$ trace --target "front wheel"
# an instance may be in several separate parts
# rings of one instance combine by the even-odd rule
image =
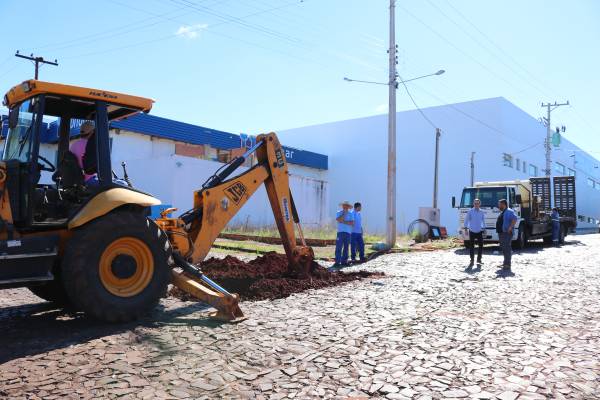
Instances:
[[[98,319],[110,322],[124,322],[136,319],[152,310],[165,294],[170,278],[170,270],[168,264],[170,248],[166,235],[152,222],[140,213],[128,210],[118,210],[101,217],[75,230],[73,236],[68,242],[62,269],[65,289],[71,301],[88,314]]]
[[[527,237],[524,226],[522,224],[518,229],[518,233],[517,238],[513,243],[513,247],[516,249],[523,249],[526,247],[527,243]]]

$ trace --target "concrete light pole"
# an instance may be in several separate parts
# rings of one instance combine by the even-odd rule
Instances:
[[[434,73],[405,80],[398,80],[398,75],[396,70],[397,60],[397,46],[395,40],[395,0],[390,0],[390,6],[389,47],[388,51],[389,55],[389,78],[387,83],[352,79],[345,77],[343,79],[348,82],[353,82],[383,85],[387,85],[389,90],[388,125],[388,160],[386,222],[386,244],[388,248],[394,247],[396,242],[396,138],[396,92],[399,83],[404,83],[427,77],[444,74],[445,70],[441,69]]]
[[[470,181],[470,186],[473,187],[474,185],[475,166],[474,161],[475,152],[471,152],[470,166],[471,170]]]
[[[438,196],[438,172],[439,150],[439,143],[441,135],[441,130],[438,128],[436,128],[436,135],[435,154],[434,177],[433,203],[433,208],[437,210]]]
[[[396,70],[397,56],[397,50],[395,40],[395,0],[390,0],[390,16],[389,39],[389,79],[388,83],[389,95],[388,124],[388,162],[387,185],[386,233],[386,244],[388,248],[393,248],[396,243],[396,91],[398,83]]]
[[[551,176],[552,167],[551,165],[552,137],[551,116],[551,112],[558,107],[563,106],[570,105],[569,101],[560,104],[555,101],[554,104],[542,102],[541,106],[547,108],[547,116],[545,119],[547,130],[547,136],[545,142],[545,147],[546,169],[546,176],[549,177]]]

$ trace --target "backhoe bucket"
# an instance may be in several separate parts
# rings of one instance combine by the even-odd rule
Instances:
[[[242,321],[246,318],[239,307],[239,295],[228,292],[217,284],[209,279],[205,276],[193,276],[183,271],[172,270],[173,284],[180,289],[217,309],[217,312],[211,314],[211,318],[221,321],[228,322],[238,322]]]
[[[310,276],[312,272],[314,263],[314,253],[312,248],[307,246],[300,247],[296,247],[293,252],[292,260],[290,260],[289,269],[290,274],[303,278]]]

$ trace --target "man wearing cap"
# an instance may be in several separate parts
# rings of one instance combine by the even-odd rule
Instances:
[[[83,161],[88,141],[95,131],[94,125],[92,121],[85,121],[80,127],[80,138],[74,141],[70,146],[69,150],[76,156],[79,166],[83,172],[84,168]],[[88,174],[84,172],[84,182],[89,183],[97,180],[96,174]]]
[[[337,229],[337,233],[335,255],[335,262],[334,267],[343,266],[348,266],[348,253],[352,230],[354,223],[354,215],[351,210],[353,205],[348,201],[344,201],[339,205],[343,208],[336,213]]]

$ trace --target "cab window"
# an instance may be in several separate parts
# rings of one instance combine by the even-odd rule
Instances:
[[[2,158],[4,160],[10,160],[17,159],[22,162],[27,162],[31,161],[32,153],[32,146],[36,120],[37,99],[33,98],[25,101],[17,108],[11,110],[9,118],[9,126],[7,138]]]

